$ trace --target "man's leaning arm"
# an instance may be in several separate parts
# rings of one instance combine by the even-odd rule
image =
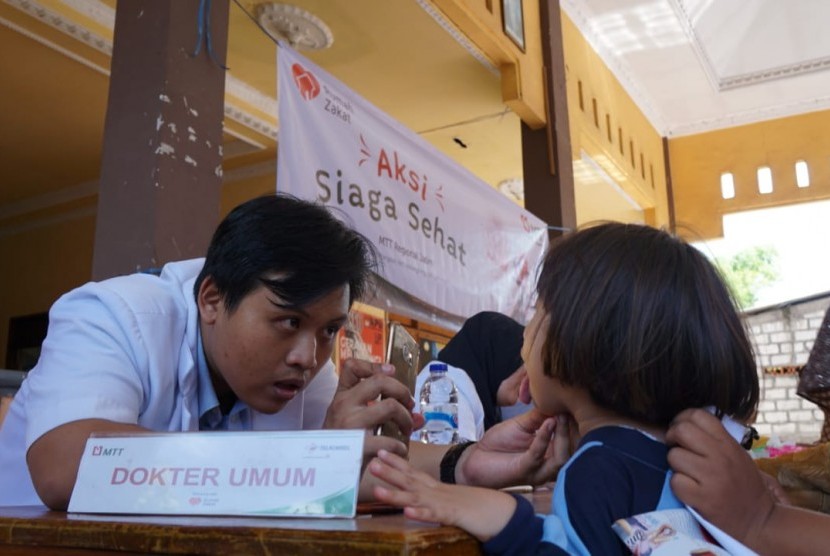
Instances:
[[[46,506],[54,510],[66,510],[74,487],[80,462],[87,440],[92,433],[123,433],[148,432],[140,426],[97,419],[85,419],[64,424],[45,433],[32,444],[27,453],[27,463],[36,492]]]

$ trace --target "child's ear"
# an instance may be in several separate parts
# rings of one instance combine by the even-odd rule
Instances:
[[[212,324],[216,321],[224,303],[223,297],[216,284],[212,276],[206,276],[200,285],[197,296],[197,304],[202,321],[206,324]]]

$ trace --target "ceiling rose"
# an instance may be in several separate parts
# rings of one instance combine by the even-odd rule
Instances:
[[[300,50],[318,50],[327,48],[332,45],[334,38],[328,26],[319,18],[307,11],[292,5],[279,3],[261,3],[256,6],[257,21],[272,38],[286,42],[293,48]]]

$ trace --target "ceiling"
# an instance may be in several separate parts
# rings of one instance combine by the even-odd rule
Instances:
[[[814,0],[561,0],[562,6],[661,134],[675,136],[830,107],[830,36],[821,28],[830,18],[830,1]],[[0,93],[0,176],[0,230],[31,215],[95,197],[100,161],[116,0],[0,0],[0,75],[4,75]],[[329,49],[302,53],[491,185],[521,178],[520,120],[502,104],[498,71],[423,0],[294,0],[290,2],[326,22],[335,41]],[[253,21],[259,1],[231,0],[226,90],[224,160],[226,182],[258,172],[272,172],[277,138],[275,44]],[[577,200],[610,198],[598,211],[608,216],[630,214],[636,208],[589,159],[576,161]]]
[[[830,19],[830,1],[817,0],[561,0],[562,7],[615,74],[661,135],[672,137],[830,108],[830,35],[826,31],[826,24]]]

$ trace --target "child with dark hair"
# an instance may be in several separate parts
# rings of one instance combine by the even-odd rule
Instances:
[[[523,352],[534,405],[546,415],[571,415],[581,437],[579,447],[559,473],[553,496],[553,513],[536,517],[528,500],[500,491],[443,484],[415,470],[402,459],[384,452],[369,468],[390,486],[374,488],[377,499],[405,508],[407,517],[461,526],[483,541],[486,552],[518,554],[628,554],[628,550],[610,527],[615,521],[651,511],[684,507],[670,489],[665,433],[673,418],[685,408],[709,406],[740,421],[752,418],[760,393],[752,350],[730,296],[715,269],[696,249],[669,234],[646,226],[609,223],[573,233],[553,245],[546,256],[537,287],[538,301],[535,315],[525,330]]]

